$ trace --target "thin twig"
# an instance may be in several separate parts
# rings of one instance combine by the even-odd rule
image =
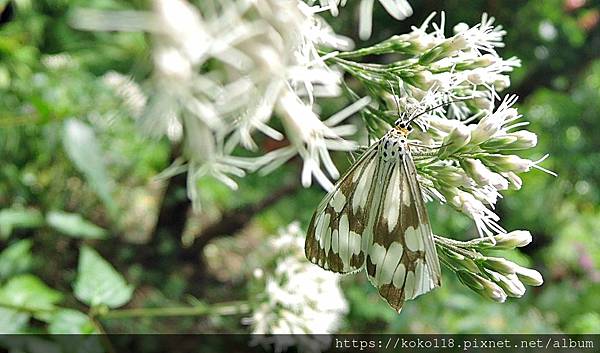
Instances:
[[[235,302],[228,302],[224,303],[200,305],[196,306],[152,308],[141,308],[113,310],[99,316],[104,319],[119,319],[124,318],[147,317],[194,316],[217,315],[235,315],[249,312],[249,305],[243,301],[239,301]]]

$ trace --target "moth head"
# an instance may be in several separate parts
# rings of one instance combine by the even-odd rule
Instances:
[[[413,129],[411,125],[410,124],[410,120],[406,118],[408,117],[403,113],[400,118],[395,121],[395,129],[399,132],[406,137]]]
[[[406,138],[411,131],[412,131],[412,127],[411,127],[405,122],[401,122],[401,123],[396,125],[395,128],[396,131],[401,134],[403,138]]]

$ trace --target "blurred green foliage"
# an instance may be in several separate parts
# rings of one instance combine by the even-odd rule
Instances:
[[[169,165],[179,149],[165,140],[150,140],[139,134],[134,118],[101,76],[112,70],[143,80],[150,74],[149,43],[142,33],[95,33],[75,31],[67,23],[73,5],[118,9],[144,8],[144,1],[12,1],[0,2],[0,332],[97,332],[97,319],[105,311],[119,306],[155,308],[244,299],[245,293],[246,254],[261,243],[265,236],[296,219],[306,228],[313,210],[324,193],[318,187],[296,191],[256,213],[232,234],[218,234],[201,247],[189,246],[200,231],[230,212],[247,211],[281,186],[297,183],[300,165],[293,161],[267,178],[253,174],[239,181],[240,190],[234,193],[209,178],[200,183],[204,212],[192,215],[186,201],[185,186],[178,178],[157,181],[152,178]],[[406,305],[400,316],[388,308],[362,274],[344,277],[343,287],[351,308],[342,328],[347,332],[438,332],[442,333],[545,332],[600,333],[600,241],[596,233],[600,226],[600,118],[600,6],[594,1],[583,1],[581,7],[570,1],[469,1],[450,0],[414,2],[415,15],[403,22],[395,22],[380,8],[376,8],[372,43],[419,24],[432,11],[446,10],[447,30],[459,22],[475,23],[486,10],[507,30],[505,56],[515,55],[523,59],[523,67],[514,73],[511,91],[521,95],[520,110],[540,138],[535,158],[551,153],[547,166],[558,173],[558,179],[536,171],[526,174],[522,191],[507,193],[498,210],[507,229],[529,229],[535,240],[512,260],[542,271],[546,283],[540,288],[529,288],[525,297],[502,304],[488,302],[459,284],[454,275],[446,274],[443,287]],[[216,332],[245,330],[238,318],[210,316],[180,319],[164,318],[99,319],[109,332]],[[434,232],[463,240],[476,236],[470,221],[445,206],[429,205]],[[355,8],[350,3],[338,18],[327,18],[339,32],[356,38]],[[334,112],[340,105],[340,99],[323,102],[322,112]],[[347,155],[336,155],[338,166],[348,165]]]

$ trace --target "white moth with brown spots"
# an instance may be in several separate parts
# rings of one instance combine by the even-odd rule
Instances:
[[[340,180],[332,191],[319,204],[309,226],[305,247],[306,257],[312,262],[327,270],[342,273],[350,273],[366,268],[367,276],[383,298],[399,313],[405,300],[413,299],[441,285],[441,271],[431,228],[419,185],[414,163],[410,153],[407,137],[409,130],[408,123],[400,123],[369,148]]]

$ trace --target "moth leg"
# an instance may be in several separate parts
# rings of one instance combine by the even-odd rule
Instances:
[[[418,160],[419,160],[430,158],[435,157],[439,154],[436,152],[417,152],[417,151],[414,153],[412,153],[413,159]]]
[[[448,145],[432,146],[426,145],[417,143],[407,142],[407,145],[420,148],[428,149],[432,150],[436,150],[446,146]]]

